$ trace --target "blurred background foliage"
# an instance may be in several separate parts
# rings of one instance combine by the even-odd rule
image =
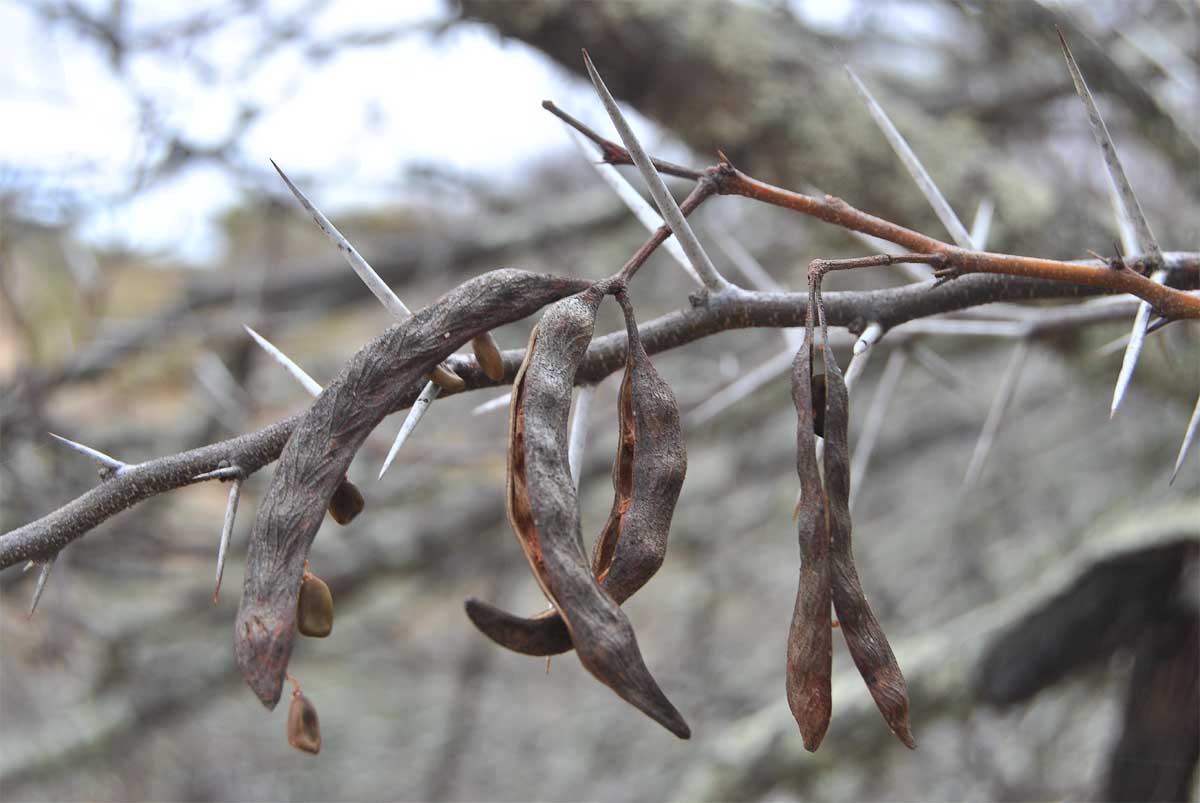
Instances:
[[[677,742],[599,685],[568,655],[545,662],[503,652],[474,631],[460,609],[468,594],[532,612],[544,604],[503,517],[505,413],[469,414],[486,392],[438,400],[388,476],[374,480],[400,417],[389,418],[362,449],[349,475],[366,491],[367,512],[346,529],[328,525],[313,546],[313,569],[332,585],[338,619],[330,639],[301,641],[291,664],[320,713],[325,746],[316,759],[286,747],[283,709],[266,713],[238,677],[230,641],[245,540],[270,469],[248,481],[220,605],[211,604],[211,574],[226,489],[213,482],[158,497],[115,518],[62,553],[35,618],[24,616],[36,572],[0,574],[0,797],[6,800],[703,799],[1061,799],[1106,797],[1152,775],[1158,799],[1195,799],[1196,729],[1173,731],[1172,710],[1194,709],[1200,471],[1194,458],[1172,488],[1166,482],[1200,382],[1196,324],[1172,324],[1151,340],[1121,415],[1107,420],[1124,321],[1034,341],[992,454],[975,486],[961,481],[1014,343],[1008,339],[926,337],[902,374],[856,503],[856,549],[866,589],[910,682],[917,752],[902,749],[878,718],[842,647],[835,647],[834,723],[819,754],[805,753],[783,696],[784,644],[796,586],[794,411],[782,376],[709,421],[688,413],[781,349],[777,332],[750,329],[722,334],[654,358],[681,401],[691,459],[663,571],[626,606],[651,669],[694,728],[691,742]],[[996,205],[989,250],[1067,258],[1110,252],[1116,235],[1100,162],[1053,35],[1063,25],[1164,250],[1199,250],[1197,6],[1187,0],[1060,2],[941,0],[593,3],[459,1],[360,25],[353,4],[243,0],[169,10],[140,3],[42,0],[12,7],[47,40],[91,58],[140,125],[114,166],[95,156],[38,166],[10,151],[0,166],[0,470],[3,531],[40,516],[95,484],[94,466],[48,439],[56,431],[133,462],[235,435],[303,408],[307,397],[241,333],[250,323],[323,382],[390,320],[281,188],[264,157],[272,152],[413,308],[469,277],[499,265],[599,277],[615,270],[646,236],[536,106],[546,96],[608,132],[579,74],[585,46],[617,96],[638,111],[656,153],[691,164],[711,163],[716,147],[764,181],[824,191],[938,237],[945,235],[860,104],[840,67],[854,64],[965,220],[985,198]],[[783,285],[799,289],[810,258],[863,255],[865,247],[835,228],[733,199],[718,199],[697,214],[698,230],[725,228]],[[452,132],[431,108],[300,104],[306,85],[351,64],[368,80],[415,86],[459,114]],[[606,381],[593,404],[581,497],[586,533],[598,529],[610,505],[616,381]],[[641,321],[686,305],[687,280],[659,253],[633,284]],[[884,339],[854,395],[852,440],[893,349]],[[383,118],[446,140],[441,151],[405,155]],[[532,64],[545,83],[489,85],[490,64]],[[337,118],[368,132],[343,153],[318,144]],[[898,274],[861,271],[829,278],[835,290],[902,282]],[[223,110],[206,128],[185,112],[201,95]],[[530,320],[496,332],[505,348],[525,343]],[[76,118],[67,134],[86,141],[109,122]],[[422,52],[445,70],[392,70]],[[619,313],[606,304],[597,331],[620,328]],[[950,373],[928,370],[930,351],[947,361]],[[223,188],[205,196],[195,177]]]

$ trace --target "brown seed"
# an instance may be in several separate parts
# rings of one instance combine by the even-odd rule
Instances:
[[[642,346],[632,308],[623,294],[618,296],[626,316],[628,343],[626,369],[618,400],[618,449],[613,468],[614,501],[608,521],[596,543],[592,561],[593,573],[614,601],[621,604],[653,577],[664,560],[671,520],[686,471],[686,457],[677,405],[672,391],[653,368]],[[499,643],[520,653],[542,656],[557,654],[572,649],[568,630],[556,612],[543,612],[531,617],[519,617],[472,598],[466,602],[466,612],[476,626]]]
[[[323,638],[331,634],[334,613],[331,593],[327,584],[314,574],[306,572],[302,580],[298,597],[297,626],[300,633],[307,636]]]
[[[455,392],[462,391],[466,386],[464,380],[445,364],[440,364],[433,369],[428,375],[428,379],[436,384],[444,390]]]
[[[812,374],[811,386],[812,429],[817,436],[824,437],[824,425],[826,401],[826,378],[824,373]],[[811,364],[811,350],[810,352],[810,366]]]
[[[802,493],[796,512],[798,525],[801,561],[797,595],[788,636],[786,686],[788,703],[800,730],[806,749],[815,752],[823,739],[831,718],[832,625],[831,618],[830,534],[826,514],[825,493],[818,470],[814,424],[817,410],[816,377],[812,377],[812,338],[811,329],[795,357],[792,376],[792,393],[798,417],[797,434],[797,467]]]
[[[328,506],[329,515],[340,525],[346,525],[355,519],[363,510],[365,506],[365,499],[357,486],[347,479],[343,479],[334,492]]]
[[[612,598],[600,586],[588,564],[580,530],[579,507],[567,460],[567,427],[571,394],[577,367],[593,334],[596,311],[602,297],[598,290],[591,289],[550,306],[532,334],[525,360],[515,381],[510,416],[509,467],[506,499],[510,521],[538,582],[564,622],[581,663],[603,683],[679,737],[688,739],[691,730],[648,672],[631,625]]]
[[[312,754],[318,754],[321,746],[321,739],[319,721],[315,708],[307,698],[297,690],[293,695],[288,711],[287,726],[287,733],[288,743],[293,747]]]
[[[503,380],[505,372],[502,354],[496,342],[490,332],[472,339],[472,347],[478,363],[486,376],[497,382]]]

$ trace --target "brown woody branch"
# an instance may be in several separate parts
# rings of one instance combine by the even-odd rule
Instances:
[[[254,432],[192,450],[143,462],[36,520],[0,536],[0,570],[30,559],[49,557],[116,514],[152,496],[191,484],[195,476],[228,465],[238,465],[248,476],[275,460],[304,414],[298,413]],[[1099,294],[1095,288],[981,273],[935,287],[928,283],[879,290],[823,293],[828,323],[859,330],[872,320],[889,329],[909,321],[995,302],[1084,297]],[[676,311],[642,324],[639,331],[649,354],[667,351],[723,331],[755,327],[782,328],[803,326],[807,293],[757,293],[740,290],[708,298],[702,305]],[[577,381],[593,383],[624,367],[625,336],[624,330],[595,338],[580,368]],[[511,383],[524,353],[522,349],[504,352],[505,378],[499,382],[489,379],[472,359],[458,359],[453,365],[469,391]],[[1078,315],[1064,314],[1083,310],[1056,310],[1029,325],[1032,333],[1111,320],[1112,310],[1096,310]],[[1195,288],[1200,270],[1200,253],[1166,253],[1170,286]],[[391,412],[409,408],[421,389],[419,381],[399,391]]]

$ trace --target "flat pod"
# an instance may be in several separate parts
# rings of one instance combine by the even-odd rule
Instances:
[[[318,754],[321,746],[321,739],[319,721],[315,708],[309,700],[302,694],[296,691],[289,706],[287,722],[287,736],[289,744],[296,749],[313,754]]]
[[[895,735],[910,749],[916,748],[909,720],[909,704],[905,680],[882,628],[866,600],[854,563],[851,539],[851,521],[848,502],[850,490],[848,435],[848,395],[844,380],[831,348],[824,346],[827,398],[825,426],[825,478],[827,513],[831,533],[832,585],[833,602],[848,649],[881,714]]]
[[[596,312],[603,295],[594,288],[550,306],[532,334],[527,354],[514,386],[510,418],[509,466],[506,500],[510,521],[539,585],[563,620],[581,664],[625,700],[683,739],[690,736],[690,729],[651,676],[640,653],[632,627],[613,599],[600,587],[588,563],[581,534],[578,503],[567,460],[567,429],[571,393],[577,368],[592,336]]]
[[[424,381],[424,377],[455,350],[482,333],[531,314],[545,305],[588,287],[585,281],[502,268],[468,280],[403,322],[394,325],[354,355],[299,421],[280,455],[270,485],[260,505],[247,552],[245,580],[234,632],[235,652],[242,675],[268,709],[277,705],[297,632],[297,593],[311,545],[325,517],[325,513],[355,454],[371,431]]]
[[[796,355],[792,375],[792,393],[797,413],[797,470],[801,484],[801,499],[797,507],[797,517],[801,562],[797,595],[787,641],[786,687],[788,703],[800,730],[806,749],[815,752],[823,739],[831,718],[832,629],[831,616],[830,536],[826,513],[825,493],[818,470],[814,421],[818,404],[825,405],[824,392],[818,400],[812,369],[812,335],[810,330]]]
[[[618,296],[625,314],[628,338],[625,372],[618,400],[618,447],[613,469],[614,503],[606,524],[597,541],[592,560],[593,574],[617,604],[625,602],[657,572],[664,559],[672,516],[686,472],[686,456],[677,404],[670,388],[653,367],[640,340],[632,308],[624,296]],[[514,651],[537,656],[555,655],[573,649],[568,629],[556,610],[521,618],[478,600],[467,600],[467,615],[487,636]]]

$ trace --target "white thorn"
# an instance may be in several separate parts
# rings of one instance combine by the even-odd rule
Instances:
[[[215,604],[218,600],[228,548],[230,543],[243,481],[241,477],[237,477],[231,484],[219,543],[213,600]]]
[[[511,402],[511,391],[484,402],[472,409],[471,415],[479,415],[508,407]]]
[[[52,437],[78,452],[91,458],[118,474],[127,468],[127,464],[100,451],[53,433],[47,433]]]
[[[1139,304],[1114,390],[1110,411],[1110,419],[1116,415],[1123,401],[1137,365],[1146,335],[1146,330],[1152,311],[1151,304],[1143,302]],[[1151,280],[1160,284],[1166,279],[1166,271],[1159,270],[1151,276]]]
[[[861,489],[863,478],[885,419],[888,405],[895,394],[907,359],[903,350],[897,349],[890,354],[866,415],[851,462],[851,490],[849,505],[852,511]]]
[[[43,593],[55,562],[57,558],[57,552],[56,554],[44,561],[39,561],[40,569],[30,606],[28,610],[28,617],[32,617]]]
[[[734,404],[749,396],[765,384],[789,369],[795,356],[789,347],[744,374],[724,388],[710,396],[705,402],[691,410],[685,417],[686,423],[690,425],[698,425],[715,417]]]
[[[696,272],[703,280],[705,286],[712,291],[722,291],[729,284],[719,273],[703,249],[678,205],[623,115],[585,51],[583,55],[587,70],[602,102],[614,124],[627,150],[641,173],[654,200],[667,224],[676,237]]]
[[[1013,397],[1020,376],[1020,372],[1028,354],[1028,340],[1020,340],[1014,350],[1000,381],[1000,385],[995,395],[963,479],[961,491],[965,492],[971,488],[979,478],[985,461],[991,449],[1006,411]]]
[[[342,254],[349,265],[389,312],[400,321],[411,317],[411,311],[340,232],[309,200],[292,182],[272,159],[272,165],[297,199],[313,218],[317,225]]]
[[[397,434],[381,468],[378,477],[380,480],[394,460],[399,450],[409,438],[433,402],[441,392],[441,387],[432,382],[427,382],[425,386],[413,404],[400,430]]]
[[[323,390],[322,386],[284,353],[248,325],[243,325],[245,330],[265,352],[277,362],[313,397],[319,396]]]
[[[970,235],[922,164],[886,113],[850,66],[845,68],[860,95],[866,104],[872,117],[912,177],[940,220],[951,235],[956,244],[965,249],[976,250]]]
[[[578,491],[581,476],[583,456],[586,447],[587,421],[596,389],[595,385],[585,384],[579,386],[577,393],[570,426],[568,448],[568,462],[572,479]]]
[[[986,250],[988,240],[994,212],[994,203],[988,198],[983,198],[977,208],[970,232],[970,239],[978,250]]]
[[[1163,263],[1162,253],[1145,217],[1139,201],[1128,180],[1111,137],[1092,95],[1061,31],[1058,35],[1073,83],[1087,113],[1093,137],[1100,148],[1104,159],[1109,188],[1122,234],[1123,246],[1127,254],[1144,251],[1155,266]]]
[[[853,355],[860,355],[877,342],[883,333],[883,326],[877,322],[871,322],[864,330],[860,336],[856,341],[852,349]]]
[[[212,479],[239,479],[244,478],[244,472],[239,466],[224,466],[208,472],[193,476],[191,479],[192,482],[204,481]]]
[[[1187,454],[1196,438],[1197,432],[1200,427],[1200,396],[1198,396],[1196,404],[1194,408],[1168,484],[1173,484],[1185,460]]]
[[[593,160],[589,141],[573,128],[567,126],[568,133],[572,135],[572,140],[584,155],[589,163],[602,179],[609,185],[642,225],[652,234],[664,223],[661,215],[651,207],[637,191],[613,165]],[[703,286],[703,282],[692,266],[676,238],[669,237],[661,245],[697,285]]]

